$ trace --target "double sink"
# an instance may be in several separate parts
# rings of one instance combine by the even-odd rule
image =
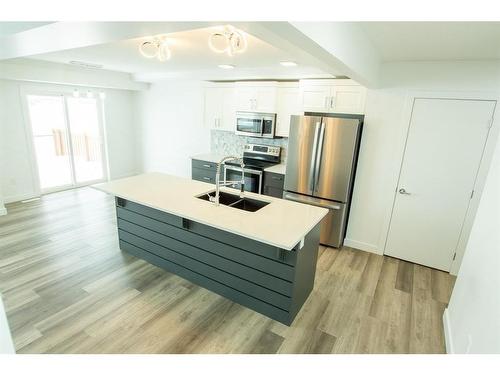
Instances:
[[[241,198],[239,195],[223,192],[221,191],[219,195],[219,204],[249,212],[255,212],[269,204],[271,202],[262,201],[245,197]],[[206,201],[210,201],[210,198],[215,196],[215,190],[196,197]]]

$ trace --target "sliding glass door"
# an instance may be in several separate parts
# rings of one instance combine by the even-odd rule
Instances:
[[[75,180],[77,184],[86,183],[103,179],[104,175],[103,171],[104,169],[101,131],[99,121],[97,98],[81,98],[67,97],[67,103],[68,121],[70,129]]]
[[[101,120],[99,114],[98,99],[74,97],[68,95],[38,94],[27,94],[27,103],[40,189],[44,193],[88,184],[105,180],[105,166]]]

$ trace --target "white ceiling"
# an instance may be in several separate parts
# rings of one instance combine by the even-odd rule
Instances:
[[[196,78],[209,79],[219,79],[236,77],[241,78],[278,78],[323,77],[328,76],[320,69],[303,64],[288,53],[247,33],[248,48],[245,52],[231,57],[224,54],[215,53],[208,47],[208,37],[218,27],[211,27],[166,34],[172,53],[171,59],[165,62],[146,58],[139,53],[138,49],[142,42],[149,38],[139,38],[110,43],[31,56],[32,59],[61,63],[68,63],[73,60],[102,65],[104,69],[132,73],[139,77],[172,78],[180,77],[185,78],[191,75]],[[300,65],[292,68],[284,68],[278,63],[285,60],[294,60]],[[228,64],[235,65],[236,69],[228,70],[222,70],[216,66],[220,64]],[[266,76],[262,77],[263,71]]]
[[[43,26],[48,24],[52,22],[0,22],[0,37],[11,35],[31,29]]]
[[[394,61],[413,61],[462,60],[481,60],[500,59],[500,22],[361,22],[360,24],[378,52],[383,62]]]

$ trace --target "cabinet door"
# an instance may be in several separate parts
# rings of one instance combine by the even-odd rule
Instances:
[[[302,103],[302,107],[304,112],[331,112],[332,110],[330,106],[331,90],[331,85],[304,85],[301,89]]]
[[[364,113],[364,109],[366,93],[366,88],[360,86],[356,86],[352,85],[350,86],[334,86],[333,88],[332,111],[338,113],[345,113],[362,114]]]
[[[283,137],[289,137],[290,117],[292,115],[299,115],[303,114],[302,109],[300,98],[300,90],[297,86],[296,88],[279,88],[277,98],[278,105],[277,106],[276,135]]]
[[[218,129],[220,125],[221,121],[222,103],[221,98],[222,90],[225,89],[212,87],[210,88],[205,88],[204,97],[204,123],[206,128],[213,129]]]
[[[277,87],[255,87],[255,104],[256,104],[255,108],[258,112],[273,113],[277,112]]]
[[[236,111],[256,111],[256,92],[255,87],[236,87]]]
[[[235,92],[234,88],[224,88],[221,92],[220,96],[221,106],[221,118],[220,123],[219,130],[233,131],[235,130],[236,118]]]

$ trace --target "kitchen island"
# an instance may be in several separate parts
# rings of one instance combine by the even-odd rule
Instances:
[[[321,220],[327,213],[326,209],[246,192],[246,197],[260,202],[262,207],[252,212],[222,204],[217,206],[205,199],[207,193],[213,194],[214,185],[159,173],[148,173],[93,186],[115,196],[120,249],[131,254],[287,325],[291,324],[313,288],[315,273]],[[237,190],[224,188],[220,192],[237,194]]]

